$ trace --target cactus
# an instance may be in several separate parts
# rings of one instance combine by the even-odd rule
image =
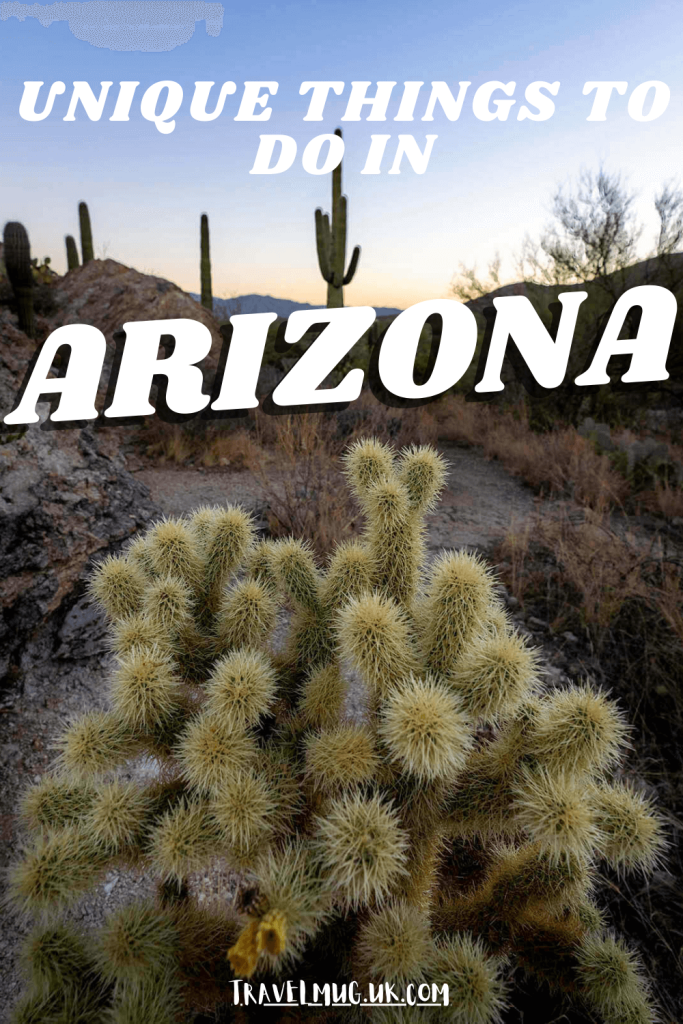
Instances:
[[[79,267],[80,263],[75,239],[70,235],[66,235],[65,239],[67,259],[67,268],[69,272]]]
[[[26,230],[20,222],[8,222],[5,226],[3,234],[4,260],[8,278],[12,287],[16,302],[20,330],[33,339],[35,333],[34,310],[34,278],[30,253],[30,244]]]
[[[327,293],[327,308],[343,307],[343,286],[351,283],[356,271],[360,255],[360,246],[355,246],[346,274],[344,270],[346,258],[347,198],[342,192],[342,162],[332,171],[332,210],[330,215],[323,214],[321,207],[315,210],[316,245],[319,267],[322,275],[328,286]],[[341,129],[336,129],[335,136],[342,137]]]
[[[293,539],[257,542],[251,517],[240,508],[201,508],[186,518],[161,520],[120,556],[103,560],[91,579],[91,592],[112,619],[111,646],[116,656],[107,709],[90,711],[67,727],[55,771],[25,793],[21,814],[32,843],[10,872],[10,898],[22,909],[51,917],[30,935],[23,957],[30,990],[15,1011],[15,1021],[60,1019],[65,1006],[84,1007],[82,1019],[171,1022],[180,1005],[205,1011],[225,998],[230,977],[294,974],[315,965],[316,981],[449,984],[450,1000],[437,1019],[495,1024],[515,998],[504,975],[508,965],[578,1001],[593,1021],[653,1021],[648,988],[636,955],[610,933],[592,894],[598,861],[621,871],[651,871],[664,849],[663,828],[649,801],[613,777],[627,744],[628,729],[618,706],[585,684],[543,690],[536,652],[516,633],[498,599],[491,569],[466,550],[425,560],[424,516],[434,507],[445,480],[445,461],[430,447],[394,450],[372,439],[355,443],[345,455],[345,472],[367,521],[361,540],[340,545],[322,569],[307,546]],[[88,937],[54,917],[117,865],[158,876],[158,897],[122,906]],[[193,878],[214,863],[237,873],[238,895],[212,906],[198,900]],[[269,644],[282,610],[290,614],[289,641],[276,652]],[[360,690],[350,711],[350,678]]]
[[[84,264],[94,259],[94,253],[90,217],[88,208],[86,202],[79,202],[79,215],[81,247],[82,263]]]
[[[201,215],[200,240],[200,246],[201,250],[200,259],[201,295],[201,305],[213,313],[213,303],[211,270],[208,217],[205,213]]]

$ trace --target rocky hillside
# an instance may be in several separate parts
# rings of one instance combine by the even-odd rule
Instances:
[[[21,674],[21,652],[27,640],[52,613],[65,611],[89,559],[97,552],[130,536],[151,517],[155,510],[146,488],[127,472],[116,434],[105,431],[48,429],[43,421],[18,434],[3,433],[0,448],[0,656],[0,680],[5,681]],[[14,327],[7,316],[0,316],[0,407],[5,413],[12,405],[36,345]],[[40,408],[44,420],[48,409],[45,405]]]
[[[48,404],[38,406],[42,422],[22,431],[0,430],[0,679],[6,682],[21,675],[21,656],[27,640],[53,614],[66,614],[89,559],[102,550],[127,538],[156,512],[146,487],[127,472],[122,446],[127,439],[121,428],[97,426],[81,430],[57,429],[46,423]],[[169,281],[145,275],[111,260],[91,262],[36,289],[38,342],[59,326],[71,323],[90,323],[102,330],[108,342],[108,362],[114,357],[114,334],[129,320],[189,317],[202,321],[210,330],[215,343],[207,362],[217,361],[221,340],[215,318]],[[6,281],[0,281],[0,418],[12,409],[37,344],[18,330],[11,293]]]

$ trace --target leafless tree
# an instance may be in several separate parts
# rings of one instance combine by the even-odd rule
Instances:
[[[575,188],[559,187],[554,194],[552,205],[553,223],[547,227],[537,243],[526,236],[518,262],[518,270],[525,281],[561,285],[592,282],[598,286],[613,300],[626,288],[626,273],[640,258],[637,251],[643,229],[636,221],[633,209],[635,196],[618,173],[609,173],[602,166],[597,172],[583,171]],[[656,280],[677,291],[683,286],[683,259],[675,258],[683,247],[683,189],[675,182],[667,182],[656,195],[653,202],[661,224],[655,246],[647,255],[643,276],[645,282]]]
[[[463,263],[459,263],[459,271],[452,279],[450,287],[450,294],[455,298],[464,303],[474,300],[495,290],[500,287],[500,275],[501,258],[497,252],[494,258],[488,265],[488,277],[486,281],[478,279],[476,265],[468,267]]]
[[[635,262],[637,245],[641,232],[635,221],[633,210],[634,195],[628,189],[619,174],[611,174],[601,167],[597,173],[585,169],[580,175],[578,184],[572,192],[560,187],[556,190],[552,203],[553,222],[545,231],[536,245],[525,239],[523,255],[532,272],[531,276],[546,283],[565,284],[593,281],[614,297],[623,287],[623,272]]]
[[[656,251],[657,255],[664,256],[680,252],[683,245],[683,191],[677,183],[671,181],[664,184],[661,190],[655,198],[654,205],[660,220],[660,229]]]

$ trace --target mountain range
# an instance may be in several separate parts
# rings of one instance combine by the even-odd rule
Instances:
[[[275,312],[280,318],[286,318],[295,311],[313,309],[322,307],[290,300],[276,298],[268,295],[250,294],[227,299],[213,298],[213,313],[219,319],[226,319],[231,315],[237,313],[245,313]],[[402,310],[386,307],[375,307],[377,316],[381,317],[397,315]],[[190,293],[195,300],[200,301],[200,295],[196,293]]]

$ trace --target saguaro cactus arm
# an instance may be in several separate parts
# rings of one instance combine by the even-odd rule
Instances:
[[[332,274],[330,268],[330,232],[329,217],[323,213],[321,208],[317,208],[315,212],[316,246],[320,271],[324,279],[328,284],[332,282]]]
[[[359,259],[361,250],[360,246],[356,245],[354,248],[347,272],[343,280],[343,285],[348,285],[352,280],[355,274]]]

